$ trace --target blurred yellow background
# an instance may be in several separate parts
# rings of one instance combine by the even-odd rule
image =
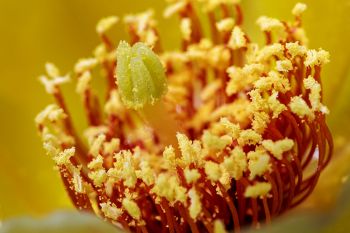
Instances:
[[[88,57],[99,41],[95,31],[95,23],[103,16],[115,15],[120,16],[128,13],[141,11],[153,7],[157,12],[157,18],[161,19],[161,10],[165,5],[164,0],[105,0],[95,1],[73,0],[16,0],[10,1],[0,0],[0,108],[0,219],[26,214],[39,215],[61,208],[72,208],[50,159],[44,153],[33,122],[34,117],[44,106],[53,100],[45,93],[37,78],[44,70],[45,61],[54,62],[64,72],[71,70],[76,60],[81,57]],[[315,48],[322,47],[332,53],[332,64],[328,65],[323,76],[325,87],[325,99],[332,112],[329,118],[330,125],[337,138],[343,136],[345,142],[349,141],[350,129],[349,119],[350,109],[350,74],[349,70],[350,54],[350,0],[305,0],[309,7],[305,15],[305,27],[311,42],[309,46]],[[255,19],[262,14],[283,19],[289,19],[291,9],[297,1],[293,0],[284,1],[272,0],[243,0],[246,19],[245,29],[257,37],[258,28],[255,24]],[[176,31],[176,20],[159,22],[166,49],[174,46]],[[119,24],[114,36],[121,39],[127,39],[123,25]],[[79,97],[71,93],[70,98],[74,98],[72,107],[78,107]]]

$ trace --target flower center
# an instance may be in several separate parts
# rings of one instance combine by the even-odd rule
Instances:
[[[77,92],[81,95],[87,118],[87,127],[82,140],[76,131],[60,88],[61,83],[69,81],[69,76],[62,76],[54,65],[47,64],[47,75],[40,77],[47,91],[55,96],[56,104],[49,106],[35,119],[47,152],[55,161],[71,199],[77,208],[93,212],[117,225],[133,232],[221,232],[234,229],[237,233],[242,225],[251,225],[257,228],[261,222],[269,223],[271,219],[302,202],[314,189],[321,172],[330,160],[333,148],[332,137],[324,120],[329,111],[322,103],[321,67],[329,61],[329,53],[323,50],[311,50],[307,48],[307,39],[302,28],[301,14],[307,7],[303,4],[297,4],[293,11],[296,19],[292,22],[286,22],[264,16],[256,21],[266,38],[266,44],[262,46],[253,42],[242,27],[243,15],[238,0],[204,0],[197,4],[187,0],[176,0],[166,9],[165,16],[180,15],[181,50],[163,51],[152,11],[125,17],[131,43],[121,42],[116,46],[106,33],[118,21],[117,17],[105,18],[98,23],[97,30],[102,42],[96,49],[93,58],[83,59],[76,64]],[[102,108],[91,84],[95,68],[102,68],[107,81],[107,95]],[[208,18],[210,34],[205,33],[205,25],[201,23],[204,16]],[[197,13],[201,6],[201,15]]]

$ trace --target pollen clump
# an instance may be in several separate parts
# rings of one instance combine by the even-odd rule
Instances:
[[[256,176],[261,176],[263,175],[270,170],[271,166],[270,159],[270,157],[264,149],[259,147],[254,151],[249,152],[247,155],[248,160],[249,160],[248,164],[248,168],[250,172],[249,179],[253,180]]]
[[[299,41],[295,42],[286,43],[286,47],[290,55],[294,58],[297,56],[299,56],[303,57],[307,52],[307,48],[304,46],[302,44],[301,46]]]
[[[119,19],[117,16],[112,16],[108,17],[101,19],[98,23],[96,27],[96,31],[98,34],[102,34],[109,30],[110,29],[117,23],[118,23]]]
[[[259,143],[262,139],[262,136],[253,130],[252,129],[248,129],[248,130],[241,131],[240,136],[238,139],[238,143],[242,146],[247,145],[255,145]]]
[[[138,206],[135,201],[131,200],[128,198],[124,198],[122,202],[122,205],[125,209],[130,215],[132,217],[137,220],[140,220],[141,216],[141,212]]]
[[[262,144],[267,151],[271,152],[274,157],[280,160],[282,159],[282,157],[283,153],[289,151],[293,148],[294,144],[293,140],[287,138],[285,139],[274,142],[271,140],[264,140],[262,143]]]
[[[264,16],[261,16],[257,21],[257,23],[260,27],[262,31],[267,31],[280,30],[284,30],[284,26],[283,26],[282,22],[281,22],[277,19],[272,18]]]
[[[107,218],[112,219],[112,220],[117,221],[119,217],[123,212],[121,209],[117,208],[115,204],[110,202],[106,202],[108,203],[102,203],[100,204],[101,210]]]
[[[311,118],[313,117],[313,113],[312,111],[307,104],[304,99],[299,96],[296,96],[292,98],[290,103],[289,106],[292,112],[296,114],[300,117],[302,117],[302,118],[306,116]]]
[[[219,31],[223,32],[227,31],[225,32],[232,30],[235,24],[235,22],[233,18],[226,18],[216,23],[216,26]]]
[[[192,25],[191,20],[188,18],[183,18],[181,21],[181,29],[183,36],[186,40],[190,40],[191,35],[192,31],[191,32]]]
[[[292,12],[295,17],[292,21],[280,20],[265,16],[258,18],[257,23],[266,40],[263,44],[255,42],[245,27],[243,12],[239,0],[168,0],[169,4],[164,13],[166,17],[179,16],[178,28],[167,27],[177,33],[181,43],[175,47],[168,46],[161,38],[155,12],[151,10],[125,16],[122,20],[129,35],[129,41],[113,41],[108,34],[118,25],[119,18],[115,16],[104,18],[97,24],[96,29],[100,42],[88,57],[77,61],[72,72],[65,76],[53,63],[46,63],[45,74],[39,78],[48,93],[54,97],[55,103],[46,107],[35,119],[45,152],[53,159],[71,200],[77,209],[93,213],[128,232],[212,233],[239,232],[242,227],[251,226],[255,229],[305,200],[313,190],[321,173],[331,159],[333,147],[332,137],[325,121],[329,111],[323,102],[322,67],[329,62],[330,54],[322,49],[309,49],[306,33],[302,26],[302,15],[307,6],[298,2]],[[86,125],[85,129],[77,131],[72,113],[61,87],[69,82],[76,83],[75,89],[83,107],[86,118],[79,118],[79,125]],[[105,77],[105,93],[95,87],[95,79]]]
[[[69,164],[70,158],[74,156],[75,152],[75,148],[74,147],[72,148],[66,149],[58,154],[54,159],[57,165],[64,165]]]
[[[330,54],[326,51],[321,49],[319,50],[308,50],[304,64],[307,66],[318,66],[323,65],[329,63],[330,59]]]
[[[199,215],[200,214],[202,209],[202,205],[201,202],[200,197],[196,190],[192,188],[188,193],[190,199],[190,203],[189,210],[190,216],[192,219],[196,219]]]
[[[221,165],[222,169],[230,175],[230,177],[234,178],[235,180],[239,180],[243,175],[247,168],[247,160],[246,155],[242,149],[238,147],[236,147],[231,153],[229,157],[226,157]]]
[[[107,175],[105,170],[103,169],[98,169],[100,170],[91,171],[89,174],[89,178],[94,181],[93,182],[96,186],[97,187],[101,187],[103,183],[107,180]]]
[[[307,5],[303,3],[297,3],[293,9],[292,12],[293,15],[299,17],[306,11],[307,7]]]
[[[214,162],[209,161],[205,163],[205,172],[208,177],[209,180],[214,181],[214,182],[219,180],[221,176],[221,172],[219,164],[218,164]]]
[[[67,83],[70,81],[70,77],[69,75],[61,76],[60,73],[59,69],[52,63],[46,63],[45,68],[46,68],[47,76],[45,75],[43,75],[39,77],[39,81],[43,84],[48,94],[53,94],[57,91],[57,87],[65,83]]]
[[[321,85],[311,76],[310,76],[306,79],[304,79],[304,85],[305,89],[310,90],[309,99],[311,106],[314,111],[320,110],[322,105],[321,102]]]
[[[271,184],[266,182],[260,182],[248,187],[247,188],[244,194],[246,198],[247,197],[250,197],[255,198],[263,196],[265,196],[270,192],[271,188]]]
[[[94,58],[83,58],[85,59],[80,59],[75,65],[74,70],[76,73],[80,73],[81,74],[92,69],[97,65],[98,61]]]
[[[199,172],[197,171],[199,170],[193,169],[192,170],[187,168],[184,171],[184,173],[187,183],[191,184],[192,183],[196,182],[200,177],[201,176]]]
[[[228,46],[232,48],[232,49],[236,49],[243,48],[247,46],[247,40],[244,33],[240,27],[236,26],[235,26],[232,32],[230,39],[228,43]]]

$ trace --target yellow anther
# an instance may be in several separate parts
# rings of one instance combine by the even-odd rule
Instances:
[[[290,139],[286,138],[281,140],[275,141],[269,140],[264,140],[262,143],[262,144],[267,151],[271,152],[272,155],[276,158],[280,160],[282,159],[283,153],[290,151],[293,147],[294,145],[294,141]]]
[[[192,219],[196,219],[199,215],[200,214],[202,209],[202,205],[200,197],[197,191],[193,188],[188,192],[188,195],[190,199],[190,203],[189,210],[190,216]]]
[[[100,206],[101,206],[101,210],[106,217],[111,219],[117,221],[119,217],[123,212],[121,209],[117,208],[115,204],[110,202],[106,202],[108,203],[101,203]]]
[[[244,194],[246,198],[254,198],[266,196],[270,191],[272,187],[270,183],[264,182],[260,182],[250,186],[248,186]]]
[[[289,43],[286,44],[286,47],[289,53],[292,57],[293,58],[297,57],[295,56],[299,56],[303,57],[306,54],[307,50],[305,46],[300,45],[298,41],[297,42],[293,42]]]
[[[181,21],[181,26],[180,26],[183,38],[188,41],[191,39],[192,29],[191,30],[192,26],[192,23],[190,18],[183,18]]]
[[[249,152],[247,156],[248,160],[249,160],[248,164],[248,168],[250,172],[250,176],[249,177],[251,180],[255,178],[257,176],[261,176],[266,173],[265,172],[269,171],[271,166],[270,163],[270,157],[266,152],[264,149],[259,147],[254,151]]]
[[[192,169],[186,168],[184,171],[185,178],[187,183],[192,184],[190,183],[195,183],[201,176],[197,169]]]
[[[240,135],[238,139],[238,143],[242,146],[247,145],[255,145],[259,143],[262,139],[262,136],[253,130],[252,129],[249,129],[241,131]]]
[[[243,172],[246,171],[247,167],[247,160],[246,155],[243,150],[239,147],[236,147],[235,149],[230,152],[230,156],[225,158],[222,164],[219,165],[224,169],[225,173],[226,171],[233,179],[238,180],[243,176]]]
[[[221,172],[219,164],[216,163],[211,161],[207,161],[206,163],[205,161],[205,172],[209,179],[209,180],[214,181],[214,182],[219,180],[221,176]]]
[[[264,16],[262,16],[257,20],[257,24],[258,24],[262,31],[279,31],[284,30],[284,26],[282,22],[277,19],[272,18]]]
[[[247,46],[247,40],[244,33],[240,27],[239,26],[235,26],[232,32],[230,39],[227,45],[233,49],[237,49],[242,48]]]
[[[307,66],[318,66],[326,64],[330,62],[330,53],[326,51],[321,49],[319,50],[311,50],[307,51],[307,55],[306,59],[304,63]]]
[[[235,24],[235,22],[233,18],[225,18],[216,23],[216,25],[217,29],[221,32],[228,32],[232,30]]]
[[[119,19],[117,16],[108,16],[110,17],[103,18],[99,21],[96,27],[96,31],[98,34],[102,34],[109,30],[112,27],[117,23],[118,23]]]
[[[76,92],[81,95],[82,95],[86,92],[85,91],[89,89],[89,85],[92,77],[91,76],[91,72],[89,71],[85,71],[79,78],[76,89]]]
[[[277,70],[281,72],[287,72],[291,70],[293,70],[293,66],[291,61],[289,60],[280,60],[276,62],[276,70]]]
[[[291,111],[297,115],[302,118],[306,116],[313,118],[313,116],[314,116],[312,111],[307,104],[303,98],[299,96],[296,96],[292,98],[290,104],[289,102],[289,106],[291,110]]]
[[[122,204],[123,208],[127,211],[130,216],[136,220],[140,220],[141,218],[141,211],[136,202],[128,198],[124,198],[122,202]]]
[[[105,170],[106,169],[98,169],[100,170],[92,171],[88,174],[88,175],[91,180],[93,180],[95,186],[97,187],[101,187],[103,184],[107,179],[107,174]]]
[[[294,16],[299,17],[307,10],[307,5],[302,3],[297,3],[294,8],[293,7],[292,13]]]
[[[74,68],[74,71],[78,74],[80,74],[87,71],[91,71],[98,63],[97,59],[95,58],[89,58],[85,59],[80,59],[76,64]]]

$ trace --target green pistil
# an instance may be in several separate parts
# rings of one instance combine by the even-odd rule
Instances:
[[[158,56],[148,47],[142,43],[137,43],[131,47],[127,42],[123,41],[119,45],[117,51],[117,82],[120,94],[123,102],[126,107],[132,109],[137,110],[145,120],[155,131],[164,145],[173,145],[174,148],[177,148],[176,134],[179,130],[178,125],[175,121],[168,113],[162,100],[160,100],[167,90],[167,81],[164,68]]]
[[[123,41],[119,44],[117,51],[117,59],[118,63],[117,68],[117,82],[122,99],[125,105],[129,108],[136,109],[140,109],[149,104],[154,105],[165,93],[167,89],[165,70],[158,57],[149,47],[142,43],[137,43],[131,47],[127,42]]]

